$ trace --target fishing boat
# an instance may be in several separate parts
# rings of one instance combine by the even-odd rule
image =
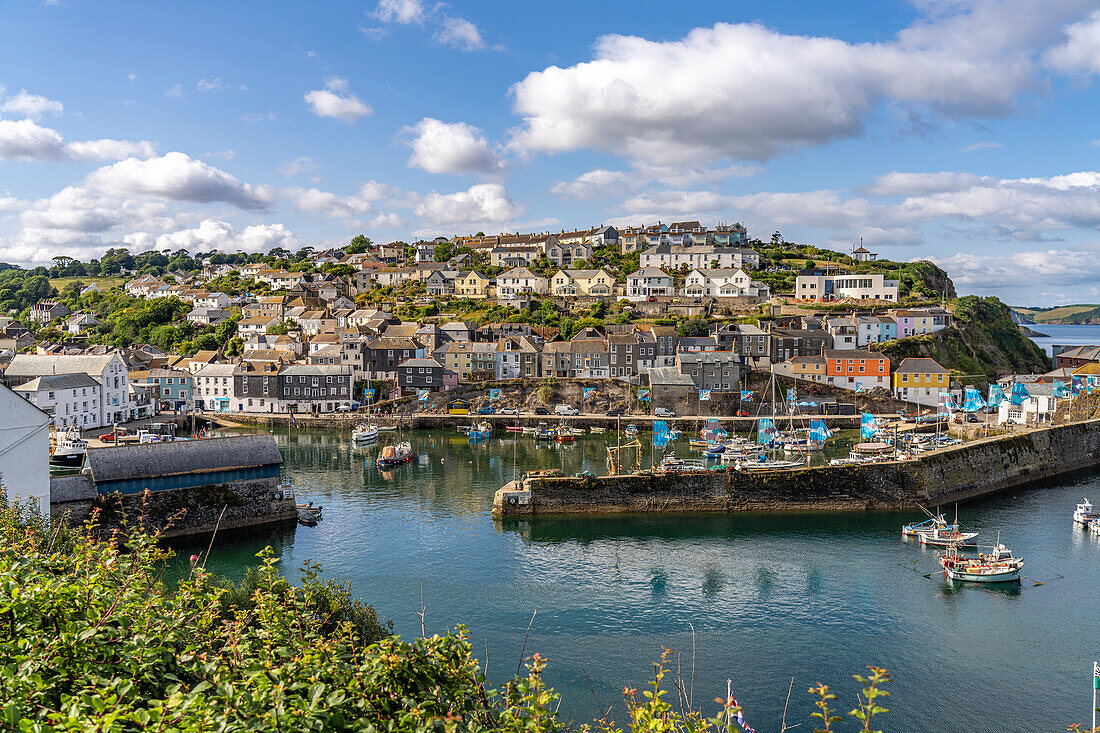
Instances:
[[[929,518],[921,522],[908,524],[902,526],[902,533],[903,537],[913,537],[921,534],[928,533],[939,527],[947,527],[945,517],[941,514],[937,516],[929,516]]]
[[[1077,504],[1076,509],[1073,515],[1073,520],[1075,524],[1086,526],[1091,522],[1100,518],[1100,513],[1095,512],[1092,504],[1086,497],[1082,503]]]
[[[1024,558],[1016,557],[1002,544],[998,543],[990,553],[982,553],[976,558],[959,556],[954,546],[939,558],[946,577],[952,580],[987,583],[1010,582],[1019,582]]]
[[[525,426],[521,428],[522,435],[527,435],[534,436],[538,433],[538,428],[531,426]]]
[[[407,441],[402,441],[394,444],[388,444],[382,447],[377,459],[377,465],[381,468],[389,467],[402,464],[407,462],[413,458],[413,454],[411,444]]]
[[[535,435],[536,440],[543,440],[550,441],[554,439],[554,433],[544,421],[537,424]]]
[[[634,424],[630,424],[625,428],[624,434],[628,437],[634,437],[638,435],[638,428]]]
[[[970,541],[978,536],[978,532],[962,532],[957,524],[935,527],[930,531],[917,534],[922,545],[944,547],[977,546]]]
[[[742,459],[735,463],[735,467],[737,470],[749,473],[761,473],[790,470],[805,467],[804,461],[794,461],[770,459],[767,455],[760,453],[755,460]]]
[[[591,434],[605,434],[607,431],[607,427],[595,426],[591,426],[589,429]]]
[[[671,453],[667,453],[662,459],[657,470],[664,472],[676,472],[688,469],[688,464],[683,460]]]
[[[894,447],[886,442],[875,441],[871,442],[863,442],[855,444],[850,451],[849,456],[853,461],[862,462],[874,460],[882,460],[889,459],[892,455],[894,451]]]
[[[322,511],[323,507],[319,505],[315,507],[311,501],[307,504],[296,504],[297,516],[297,520],[302,523],[308,525],[315,525],[322,517]]]
[[[352,440],[356,443],[371,443],[377,441],[379,432],[378,425],[371,423],[361,424],[352,431]]]
[[[79,431],[74,428],[51,433],[49,463],[58,466],[79,466],[83,463],[88,443],[80,437]]]
[[[491,437],[493,430],[492,425],[487,422],[481,422],[474,426],[471,426],[467,432],[467,437],[473,440],[485,439]]]
[[[572,443],[575,441],[575,437],[572,432],[572,430],[565,426],[561,426],[552,431],[554,432],[553,438],[558,444],[568,443]]]
[[[707,445],[703,452],[706,457],[711,458],[720,458],[726,451],[727,447],[725,443],[721,442],[712,442]]]
[[[379,433],[388,432],[396,432],[398,428],[394,425],[379,425],[377,428]]]
[[[689,449],[695,451],[699,451],[706,450],[709,444],[709,441],[698,439],[689,439]]]

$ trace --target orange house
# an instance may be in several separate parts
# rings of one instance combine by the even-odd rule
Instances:
[[[855,389],[857,384],[861,384],[865,390],[869,390],[879,386],[890,388],[890,360],[880,353],[864,350],[832,350],[828,349],[824,351],[826,382],[842,388]]]

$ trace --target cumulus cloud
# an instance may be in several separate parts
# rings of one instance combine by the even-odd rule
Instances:
[[[504,186],[494,183],[485,183],[472,186],[468,190],[447,194],[441,194],[434,191],[424,196],[414,210],[416,215],[421,218],[423,232],[438,232],[454,228],[475,230],[479,228],[497,226],[510,222],[523,213],[524,208],[510,199]]]
[[[1046,64],[1055,70],[1070,73],[1100,74],[1100,11],[1095,11],[1087,19],[1068,25],[1065,29],[1065,41],[1047,51],[1045,57]]]
[[[403,24],[422,24],[429,14],[421,0],[381,0],[372,15],[382,22],[387,22]]]
[[[220,77],[210,77],[212,78],[203,77],[197,82],[196,87],[199,92],[211,92],[227,90],[235,87]],[[247,86],[243,84],[238,84],[235,88],[240,91],[247,91]]]
[[[864,193],[883,197],[916,195],[963,190],[978,185],[984,180],[993,181],[969,173],[946,172],[922,173],[891,172],[886,174],[873,177],[873,184],[862,189]]]
[[[418,167],[430,173],[460,174],[465,173],[488,173],[499,171],[504,165],[502,158],[492,148],[480,129],[465,123],[446,123],[430,117],[423,119],[413,127],[405,128],[404,133],[412,138],[407,142],[413,151],[408,161],[408,167]]]
[[[290,200],[297,211],[319,214],[336,218],[347,218],[361,215],[370,211],[372,207],[368,200],[355,196],[341,196],[314,188],[305,189],[301,188],[292,188],[285,191],[286,197]]]
[[[123,237],[123,241],[130,247],[137,250],[160,249],[186,249],[190,251],[235,251],[240,250],[250,253],[262,252],[277,246],[289,249],[298,249],[302,243],[282,223],[250,225],[239,231],[228,222],[205,218],[197,227],[155,235],[142,231],[134,232]]]
[[[1058,32],[1058,21],[1077,10],[1084,0],[1060,0],[1041,7],[1014,0],[923,0],[917,4],[926,16],[890,42],[856,44],[829,38],[786,35],[757,24],[721,24],[691,30],[683,39],[665,42],[612,34],[598,39],[592,59],[566,68],[554,66],[531,73],[512,88],[515,112],[524,118],[512,141],[517,150],[528,153],[554,153],[584,149],[602,150],[659,166],[727,158],[762,161],[787,152],[861,134],[866,120],[885,102],[897,109],[950,120],[998,117],[1014,112],[1020,94],[1038,87],[1034,43],[1045,42]]]
[[[385,229],[399,229],[407,226],[407,222],[402,217],[395,213],[387,213],[385,214],[380,214],[370,219],[368,226],[372,228]]]
[[[551,192],[565,199],[592,200],[639,190],[654,182],[673,187],[682,187],[707,183],[712,184],[731,177],[745,177],[757,174],[763,169],[758,166],[735,165],[716,168],[705,166],[652,166],[640,165],[629,171],[617,171],[605,169],[595,169],[580,175],[572,181],[557,181],[550,186]]]
[[[350,92],[346,79],[339,77],[333,77],[326,79],[326,89],[308,91],[303,98],[309,105],[312,112],[319,117],[332,117],[351,124],[372,113],[371,107]]]
[[[225,202],[246,210],[263,210],[268,208],[274,197],[273,190],[263,186],[253,186],[243,182],[226,172],[179,152],[170,152],[162,156],[145,160],[130,158],[92,172],[84,180],[84,186],[105,194],[123,197],[138,195],[152,196],[174,201],[200,203]]]
[[[1092,243],[1079,246],[981,255],[963,252],[948,257],[932,256],[928,258],[949,272],[957,288],[962,291],[994,294],[1011,303],[1051,303],[1079,301],[1083,298],[1093,299],[1100,294],[1100,245]],[[1021,279],[1021,272],[1027,272],[1027,278]]]
[[[58,116],[62,115],[64,111],[64,105],[59,101],[49,99],[43,96],[31,94],[21,89],[19,93],[4,100],[0,107],[0,112],[31,119],[37,119],[47,114]]]
[[[9,120],[0,120],[0,159],[29,160],[57,160],[64,157],[64,145],[62,136],[54,130],[40,126],[31,120],[26,119],[17,121]]]

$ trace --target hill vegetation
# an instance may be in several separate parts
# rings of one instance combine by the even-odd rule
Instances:
[[[1093,324],[1100,324],[1100,305],[1094,304],[1074,304],[1055,307],[1021,307],[1015,306],[1011,308],[1021,323],[1049,324],[1058,325]]]

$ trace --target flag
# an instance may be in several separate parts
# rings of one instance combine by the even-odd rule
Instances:
[[[583,399],[587,401],[589,399],[594,396],[595,392],[595,388],[589,387],[585,387],[583,390]]]
[[[421,389],[423,390],[418,390],[418,397],[419,401],[424,402],[428,401],[429,394],[429,390],[425,389]]]
[[[372,399],[375,395],[375,388],[367,388],[364,393],[365,399]]]
[[[1053,397],[1057,398],[1068,397],[1072,394],[1063,381],[1058,380],[1053,380]]]
[[[1030,393],[1022,383],[1014,383],[1009,398],[1010,404],[1016,406],[1020,406],[1031,397]]]
[[[786,400],[789,402],[796,402],[796,390],[793,388],[788,388],[786,392]]]
[[[699,390],[699,401],[711,401],[711,390]]]
[[[780,434],[772,419],[768,418],[760,418],[758,421],[758,433],[757,442],[763,445],[769,444],[778,438]]]
[[[639,389],[638,394],[638,401],[648,402],[650,399],[650,389]]]
[[[1100,662],[1094,662],[1094,689],[1100,690]]]
[[[861,438],[866,439],[873,439],[878,431],[879,427],[874,415],[870,413],[862,413],[861,420]]]
[[[739,708],[736,714],[736,720],[746,733],[755,733],[755,730],[748,725],[742,710],[741,711],[739,703],[734,698],[733,703],[735,707]]]
[[[489,396],[490,400],[495,401],[501,399],[501,390],[498,388],[491,388],[489,391]]]
[[[861,393],[866,391],[864,386],[862,382],[857,382],[856,385],[855,392],[857,393]]]
[[[750,390],[742,390],[740,393],[740,401],[752,401],[753,397],[753,392]]]
[[[1006,397],[1003,388],[998,384],[991,384],[989,388],[989,397],[988,402],[990,405],[997,406],[1002,402],[1006,400]]]
[[[980,393],[977,389],[968,387],[965,391],[965,396],[963,408],[964,411],[970,413],[976,412],[985,407],[986,407],[986,402],[982,397]]]
[[[662,420],[655,420],[653,426],[653,445],[656,447],[662,447],[666,446],[670,438],[669,430],[666,422]]]
[[[1083,377],[1077,376],[1073,376],[1071,380],[1071,386],[1072,392],[1075,396],[1082,390],[1085,381]]]
[[[810,424],[809,436],[812,441],[823,442],[833,435],[832,431],[825,425],[824,421],[818,420],[812,420]]]

